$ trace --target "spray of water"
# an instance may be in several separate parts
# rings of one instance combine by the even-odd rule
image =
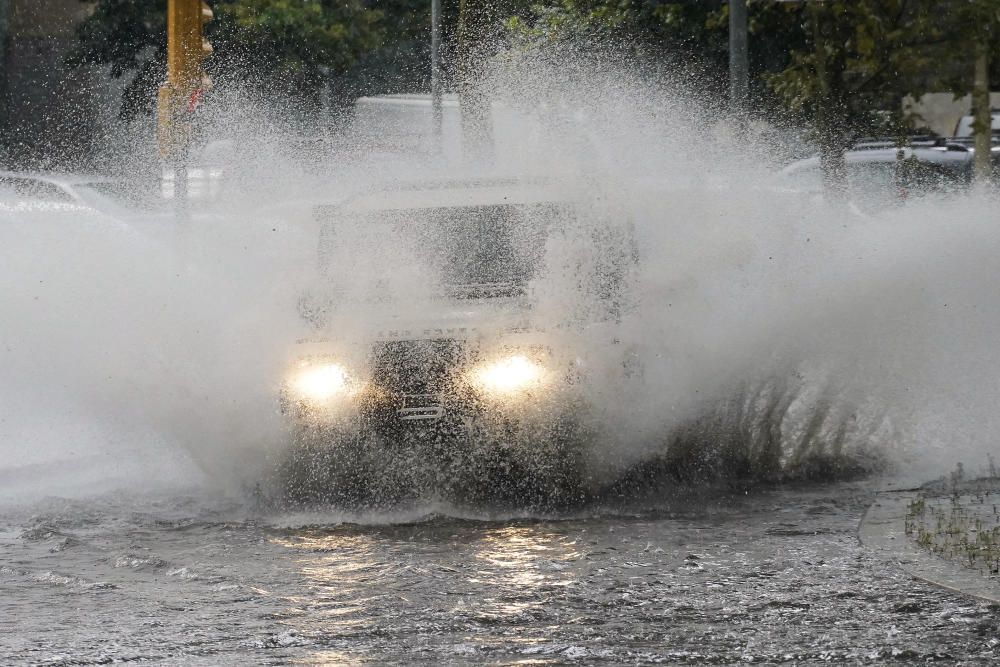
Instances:
[[[993,408],[1000,394],[1000,359],[993,338],[1000,319],[995,201],[971,196],[914,201],[868,216],[782,188],[770,174],[783,151],[764,140],[741,140],[677,78],[643,75],[621,62],[524,53],[500,56],[482,84],[499,109],[498,149],[490,166],[375,150],[370,135],[343,130],[309,141],[272,106],[222,92],[204,120],[204,135],[231,138],[233,150],[217,164],[226,174],[223,191],[179,226],[169,212],[136,213],[123,220],[81,209],[7,207],[0,215],[0,364],[0,471],[10,495],[105,487],[111,479],[133,485],[191,482],[235,489],[263,474],[289,442],[276,399],[292,344],[308,327],[299,314],[300,296],[315,284],[320,230],[311,208],[390,181],[490,173],[545,182],[565,200],[633,235],[638,256],[618,331],[638,370],[621,381],[620,358],[599,345],[585,351],[591,367],[587,418],[600,435],[588,447],[588,465],[606,484],[651,461],[685,477],[810,475],[887,465],[937,475],[956,461],[983,462],[1000,430]],[[569,251],[550,240],[538,310],[554,319],[594,301],[590,289],[558,260]],[[110,145],[108,164],[138,182],[157,170],[130,145]],[[376,238],[369,247],[373,257],[385,249]],[[353,322],[362,324],[371,314],[355,310]]]

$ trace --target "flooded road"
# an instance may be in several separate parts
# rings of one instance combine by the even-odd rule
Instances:
[[[0,510],[0,653],[5,664],[79,665],[139,661],[156,664],[584,664],[890,662],[993,664],[1000,658],[1000,609],[921,584],[858,544],[856,526],[871,497],[871,483],[753,490],[749,494],[712,492],[673,494],[673,498],[610,504],[561,518],[499,518],[431,507],[390,516],[346,516],[331,512],[262,517],[234,503],[191,496],[140,497],[119,495],[87,501],[49,500],[33,506]]]

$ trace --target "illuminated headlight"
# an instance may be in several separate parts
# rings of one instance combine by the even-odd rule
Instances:
[[[514,394],[542,387],[547,379],[547,371],[542,365],[522,355],[513,355],[485,365],[475,370],[472,375],[473,382],[480,389],[491,394],[505,395]]]
[[[292,391],[299,398],[319,403],[355,393],[355,385],[347,370],[341,364],[327,362],[316,364],[306,365],[299,369],[290,379],[289,386]]]

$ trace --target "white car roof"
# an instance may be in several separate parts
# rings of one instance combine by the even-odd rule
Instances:
[[[899,149],[895,148],[875,148],[849,151],[845,153],[845,163],[850,164],[881,163],[890,163],[895,160]],[[907,147],[903,149],[906,157],[921,157],[928,158],[933,155],[944,155],[961,159],[967,151],[955,152],[954,156],[950,155],[947,147]],[[811,157],[798,160],[780,170],[780,174],[794,174],[803,170],[812,168],[820,164],[820,157]]]
[[[431,107],[433,97],[429,94],[418,94],[396,94],[359,97],[355,103],[355,107]],[[452,108],[459,108],[459,102],[457,94],[442,94],[442,106]]]
[[[0,171],[0,178],[10,178],[31,179],[50,183],[62,186],[79,184],[84,183],[111,182],[116,180],[107,176],[56,172],[9,171]]]

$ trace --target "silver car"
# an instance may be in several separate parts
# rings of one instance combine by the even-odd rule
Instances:
[[[845,154],[849,198],[861,211],[872,212],[897,204],[904,200],[929,194],[944,194],[964,191],[970,183],[972,166],[972,152],[964,146],[952,144],[907,147],[901,149],[882,143],[854,148]],[[787,189],[816,194],[823,193],[823,175],[819,156],[795,161],[779,173],[779,184]]]

